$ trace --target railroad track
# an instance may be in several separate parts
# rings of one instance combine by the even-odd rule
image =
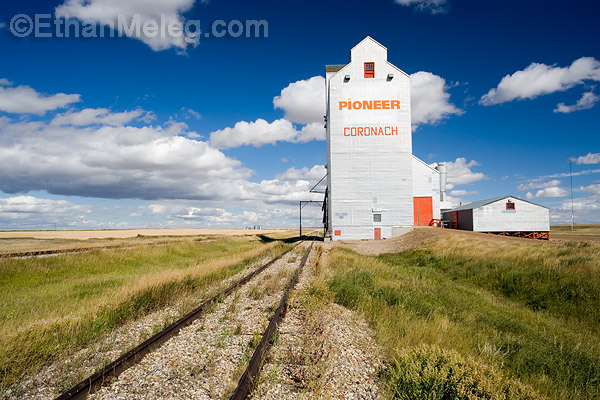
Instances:
[[[312,237],[305,237],[302,241],[292,248],[285,251],[214,296],[183,317],[121,356],[100,370],[91,375],[59,396],[54,400],[79,399],[84,399],[101,389],[107,383],[115,381],[118,376],[129,368],[141,362],[146,355],[156,350],[162,345],[178,335],[180,331],[201,318],[210,307],[226,298],[233,292],[240,288],[277,262],[282,263],[284,258],[288,256],[288,263],[291,263],[290,258],[294,249],[301,244],[305,242]],[[280,302],[261,338],[260,342],[256,348],[253,355],[234,392],[231,399],[245,399],[251,391],[260,369],[261,362],[269,348],[278,325],[284,316],[287,308],[287,302],[290,292],[294,287],[311,251],[315,238],[313,237],[305,253],[289,282],[286,286]]]

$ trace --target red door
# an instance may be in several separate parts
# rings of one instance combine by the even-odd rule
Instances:
[[[414,207],[414,226],[426,226],[430,223],[433,218],[432,197],[414,197],[413,201]]]
[[[377,240],[381,240],[381,228],[374,228],[374,239]]]

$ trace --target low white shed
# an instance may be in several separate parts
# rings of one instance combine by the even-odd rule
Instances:
[[[513,196],[504,196],[497,198],[473,202],[444,212],[442,217],[446,225],[450,228],[510,236],[518,236],[539,239],[549,239],[550,224],[548,208]]]

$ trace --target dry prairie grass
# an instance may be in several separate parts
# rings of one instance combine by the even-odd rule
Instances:
[[[12,383],[41,366],[79,349],[129,321],[165,306],[174,304],[183,297],[202,294],[219,281],[240,271],[251,263],[271,252],[280,251],[282,246],[275,241],[265,244],[253,236],[205,242],[186,241],[158,247],[92,251],[87,253],[46,258],[0,259],[0,392]]]

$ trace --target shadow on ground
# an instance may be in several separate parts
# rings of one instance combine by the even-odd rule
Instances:
[[[319,236],[306,236],[304,235],[300,237],[283,238],[283,239],[272,238],[261,234],[262,235],[257,235],[263,243],[268,243],[272,242],[277,241],[288,244],[293,243],[295,243],[304,240],[311,240],[314,238],[315,241],[323,241],[324,239],[323,237]]]

